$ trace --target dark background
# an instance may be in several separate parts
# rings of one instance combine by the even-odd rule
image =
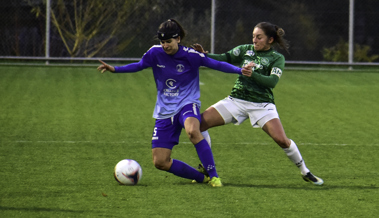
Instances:
[[[255,25],[262,21],[267,21],[282,27],[286,33],[286,38],[290,43],[290,54],[278,50],[285,55],[287,60],[298,61],[325,61],[322,52],[323,48],[330,48],[336,45],[341,41],[348,42],[349,22],[349,1],[333,0],[310,1],[304,0],[281,1],[277,0],[256,1],[248,0],[217,0],[216,19],[215,53],[220,53],[228,51],[237,45],[251,43],[251,34]],[[107,48],[94,55],[100,57],[140,57],[154,44],[159,43],[153,38],[160,23],[169,18],[175,18],[180,21],[188,33],[188,38],[182,42],[187,46],[195,42],[201,43],[206,49],[210,50],[211,1],[190,0],[192,1],[178,0],[173,3],[172,1],[155,1],[140,11],[135,11],[125,23],[125,28],[121,28],[108,44]],[[3,1],[0,7],[1,36],[0,49],[0,56],[45,56],[45,18],[32,13],[32,8],[38,6],[45,12],[45,6],[41,0],[34,0],[30,2],[19,0],[15,1]],[[379,54],[379,41],[374,39],[379,35],[379,29],[375,22],[379,16],[379,0],[360,0],[355,2],[354,33],[354,44],[365,45],[370,47],[368,55]],[[50,56],[55,57],[70,57],[54,25],[51,25]],[[131,37],[135,38],[126,46],[120,48],[116,47]],[[71,1],[67,1],[68,10],[72,9]],[[136,23],[141,31],[133,31],[133,28],[137,28]],[[76,57],[84,57],[79,52]]]

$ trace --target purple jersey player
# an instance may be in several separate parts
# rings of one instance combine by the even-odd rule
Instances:
[[[152,146],[153,162],[156,168],[162,170],[167,171],[181,177],[193,180],[200,183],[205,182],[209,183],[213,187],[220,187],[222,184],[216,170],[213,155],[209,145],[200,132],[200,106],[199,67],[202,66],[229,73],[242,74],[250,77],[252,72],[251,68],[239,68],[224,62],[220,62],[206,57],[204,54],[196,52],[194,49],[179,45],[180,41],[185,37],[185,32],[179,23],[172,18],[160,24],[157,35],[160,41],[160,45],[152,46],[143,56],[141,61],[123,66],[114,67],[103,62],[98,68],[102,73],[107,70],[116,73],[137,72],[149,67],[152,67],[157,90],[157,98],[153,116],[156,120],[152,138]],[[181,161],[171,158],[171,152],[173,147],[178,144],[182,128],[184,128],[190,140],[195,146],[199,158],[203,166],[199,171],[185,163]]]

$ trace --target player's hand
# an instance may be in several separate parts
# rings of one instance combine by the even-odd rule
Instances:
[[[115,68],[113,66],[109,65],[104,62],[100,60],[98,61],[103,64],[101,65],[97,68],[98,71],[102,71],[100,72],[103,73],[106,71],[114,72],[115,70]]]
[[[206,54],[210,52],[206,51],[205,51],[201,45],[197,43],[194,44],[190,46],[196,51],[201,53],[205,53]]]
[[[255,67],[255,63],[253,62],[248,63],[247,65],[243,66],[241,70],[242,74],[242,75],[246,76],[251,77],[253,71],[253,67]]]
[[[249,77],[251,77],[252,73],[252,68],[241,67],[243,68],[241,69],[242,75]]]

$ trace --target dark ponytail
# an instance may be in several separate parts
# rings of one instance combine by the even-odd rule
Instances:
[[[271,37],[274,39],[273,44],[275,44],[279,45],[279,47],[285,50],[289,53],[288,48],[289,50],[289,44],[287,40],[285,39],[284,38],[285,32],[283,29],[276,25],[272,24],[268,22],[260,22],[262,23],[258,23],[255,27],[262,29],[265,34],[270,38]]]

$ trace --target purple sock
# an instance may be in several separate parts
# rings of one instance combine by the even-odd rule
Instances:
[[[177,176],[189,179],[195,180],[199,183],[202,183],[204,179],[204,175],[198,171],[196,169],[181,161],[173,159],[173,162],[171,168],[167,171]]]
[[[217,170],[216,172],[215,164],[212,151],[208,143],[204,138],[203,140],[196,144],[195,147],[200,160],[203,165],[207,171],[211,179],[213,177],[218,177]]]

